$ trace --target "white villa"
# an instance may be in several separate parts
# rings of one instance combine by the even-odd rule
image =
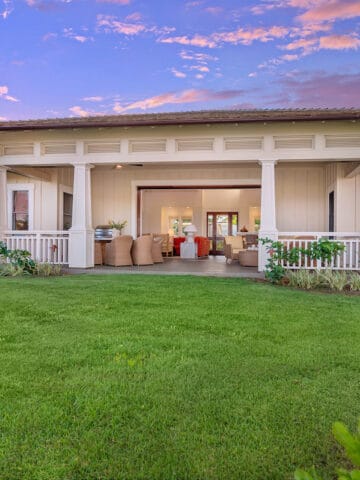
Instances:
[[[94,227],[108,223],[110,219],[129,222],[124,232],[135,237],[145,233],[176,233],[189,223],[196,224],[198,234],[212,239],[213,253],[219,253],[216,223],[227,222],[233,236],[244,227],[250,232],[259,229],[259,236],[287,240],[298,237],[325,237],[343,241],[347,247],[343,259],[334,268],[360,270],[360,110],[301,110],[207,111],[0,122],[0,237],[13,248],[27,248],[38,261],[50,261],[80,268],[94,267]],[[264,250],[259,248],[259,270],[264,269]]]

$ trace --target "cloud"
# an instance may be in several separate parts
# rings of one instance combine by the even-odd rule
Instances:
[[[360,45],[360,40],[358,37],[351,35],[337,35],[333,35],[325,36],[320,38],[319,47],[321,49],[343,50],[352,49],[358,49]]]
[[[226,100],[239,97],[244,93],[240,90],[234,90],[214,91],[206,89],[189,89],[191,90],[186,90],[176,93],[165,93],[128,104],[129,105],[122,105],[119,103],[115,103],[113,110],[117,113],[124,113],[130,110],[145,110],[157,108],[165,105],[178,104],[187,104],[199,102],[205,102]]]
[[[146,31],[146,26],[140,23],[136,23],[122,22],[116,19],[117,18],[112,16],[106,15],[98,15],[97,20],[97,26],[102,27],[106,30],[109,31],[130,36],[138,35],[140,33]]]
[[[360,74],[353,74],[349,75],[339,74],[328,74],[324,72],[318,72],[312,75],[302,74],[298,72],[295,76],[289,76],[277,82],[281,87],[281,92],[279,96],[273,100],[269,100],[269,105],[291,108],[297,107],[312,108],[343,108],[356,108],[360,107],[360,91],[359,87],[360,81]]]
[[[88,97],[85,97],[81,100],[88,102],[100,102],[104,100],[104,97],[100,96],[92,96]]]
[[[30,7],[36,8],[38,10],[44,12],[51,12],[56,11],[62,8],[67,4],[73,3],[72,2],[72,0],[25,0],[26,4]]]
[[[87,117],[92,115],[92,113],[90,111],[86,110],[79,106],[74,106],[68,109],[75,115],[82,117]]]
[[[7,118],[2,116],[0,116],[0,121],[7,121]]]
[[[98,3],[108,3],[120,5],[128,5],[130,4],[132,0],[97,0]]]
[[[183,50],[182,50],[179,55],[183,60],[195,61],[199,63],[205,63],[205,64],[210,61],[218,61],[219,59],[218,57],[210,55],[205,53],[201,53]]]
[[[15,97],[8,94],[8,92],[9,90],[7,86],[3,85],[4,86],[0,86],[0,99],[3,99],[12,102],[19,102],[19,100]]]
[[[320,22],[342,20],[360,16],[360,4],[359,0],[323,0],[316,2],[309,2],[310,8],[303,14],[297,18],[303,22]]]
[[[74,33],[72,28],[64,28],[63,32],[63,36],[66,38],[69,38],[77,41],[81,43],[84,43],[93,39],[90,37],[86,37],[88,36],[81,35]]]
[[[171,44],[189,45],[190,46],[202,47],[215,48],[217,45],[215,41],[208,37],[196,34],[192,37],[185,36],[181,36],[162,38],[158,40],[160,43]]]
[[[185,73],[180,71],[175,68],[172,68],[171,71],[175,77],[180,78],[185,78],[188,76]]]
[[[203,73],[207,73],[210,72],[210,68],[204,65],[194,65],[189,67],[190,70],[196,70]]]
[[[125,20],[128,21],[132,22],[133,21],[137,22],[141,20],[142,20],[142,14],[139,12],[135,12],[126,16]]]
[[[214,33],[208,36],[203,36],[197,34],[191,37],[185,36],[168,37],[159,39],[159,42],[164,43],[177,43],[183,45],[188,45],[202,47],[214,48],[220,46],[221,44],[228,43],[235,45],[239,44],[250,45],[255,41],[265,42],[286,37],[290,31],[290,27],[278,26],[271,26],[273,27],[266,28],[258,27],[260,28],[246,29],[240,28],[233,31]]]
[[[47,41],[51,39],[56,38],[58,35],[56,33],[50,32],[46,34],[42,37],[43,42],[44,41]]]
[[[5,20],[6,20],[13,10],[13,4],[12,0],[4,0],[2,1],[3,5],[3,9],[0,13],[0,17],[1,17]]]
[[[204,10],[208,13],[212,14],[213,15],[218,15],[222,13],[223,12],[223,8],[218,6],[209,6],[211,7],[206,7]]]

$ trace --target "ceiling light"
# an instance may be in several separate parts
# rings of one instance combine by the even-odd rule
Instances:
[[[124,167],[120,164],[117,164],[114,168],[118,170],[119,170]]]

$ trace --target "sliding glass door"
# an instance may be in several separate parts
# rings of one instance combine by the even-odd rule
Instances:
[[[207,212],[207,236],[210,241],[210,255],[224,255],[224,237],[229,236],[236,235],[238,230],[238,212]]]

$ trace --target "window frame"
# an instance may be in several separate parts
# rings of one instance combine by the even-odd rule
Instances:
[[[13,231],[21,231],[19,230],[13,230],[13,197],[14,197],[13,193],[16,191],[28,191],[28,230],[20,230],[23,231],[34,231],[34,185],[29,183],[24,184],[18,183],[8,184],[7,188],[8,202],[8,230]]]

